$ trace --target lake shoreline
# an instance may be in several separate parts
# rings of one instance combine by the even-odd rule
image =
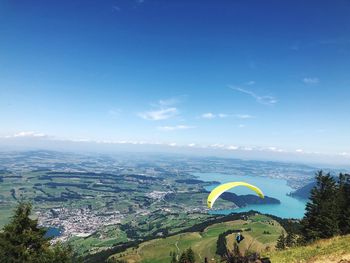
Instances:
[[[294,190],[287,184],[287,180],[281,179],[276,179],[268,177],[260,176],[223,174],[219,173],[192,173],[196,178],[207,183],[214,182],[224,183],[232,181],[243,181],[260,187],[265,195],[276,199],[280,201],[280,204],[260,204],[248,205],[243,207],[231,209],[219,210],[219,209],[208,212],[214,215],[227,215],[231,213],[235,213],[246,212],[252,210],[258,211],[265,214],[269,214],[281,217],[282,218],[293,218],[300,219],[304,216],[305,208],[307,200],[297,199],[288,195]],[[239,195],[243,195],[252,194],[251,190],[243,187],[237,187],[229,192]],[[210,185],[203,188],[207,191],[211,191],[218,184],[210,184]]]

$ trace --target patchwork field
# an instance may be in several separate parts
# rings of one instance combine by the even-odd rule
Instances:
[[[216,244],[219,234],[229,230],[241,230],[246,239],[238,245],[243,254],[249,250],[264,252],[274,249],[275,243],[283,228],[275,221],[264,215],[257,215],[248,218],[247,220],[239,220],[216,224],[209,226],[202,232],[185,233],[176,235],[170,237],[157,239],[142,243],[136,248],[131,248],[121,253],[115,254],[109,259],[111,262],[122,259],[130,263],[138,262],[149,263],[169,263],[171,258],[170,253],[174,252],[179,256],[182,252],[190,247],[193,249],[197,261],[202,262],[206,256],[209,259],[220,260],[216,253]],[[235,234],[226,236],[228,249],[233,248]]]

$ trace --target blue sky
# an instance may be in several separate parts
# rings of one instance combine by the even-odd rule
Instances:
[[[350,2],[345,0],[333,1],[256,1],[229,0],[217,1],[111,0],[99,1],[2,1],[0,7],[0,136],[7,138],[19,136],[32,137],[46,136],[55,139],[119,142],[127,141],[186,145],[190,147],[207,145],[214,148],[247,149],[263,148],[278,152],[321,153],[345,156],[350,155],[349,116],[350,86]]]

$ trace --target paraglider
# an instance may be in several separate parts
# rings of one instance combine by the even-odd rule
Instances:
[[[264,198],[264,195],[262,191],[257,187],[253,185],[243,182],[232,182],[228,183],[222,184],[213,189],[209,195],[207,201],[208,208],[212,208],[216,200],[221,194],[230,189],[239,186],[244,186],[249,188],[255,192],[257,193],[260,198]]]
[[[238,244],[242,241],[243,241],[244,237],[240,232],[239,232],[236,237],[236,240]]]

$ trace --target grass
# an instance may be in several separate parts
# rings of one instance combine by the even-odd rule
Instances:
[[[282,251],[278,251],[272,252],[268,255],[272,262],[277,262],[282,263],[287,262],[302,263],[300,262],[317,263],[347,262],[350,262],[350,235],[345,236],[337,237],[330,239],[324,240],[320,240],[310,245],[301,247],[297,247],[289,249]]]
[[[78,254],[82,254],[87,253],[91,250],[95,251],[95,252],[101,249],[105,249],[119,243],[122,243],[128,241],[126,235],[123,231],[116,229],[112,229],[112,227],[108,227],[100,231],[99,231],[88,238],[83,238],[73,237],[70,241],[69,239],[69,244],[73,246],[75,250]]]
[[[205,258],[219,260],[218,256],[215,254],[218,235],[230,229],[252,229],[249,231],[243,231],[246,240],[239,245],[242,252],[246,251],[249,247],[261,251],[265,250],[268,247],[274,247],[276,241],[283,228],[276,222],[265,216],[258,215],[258,217],[254,216],[248,219],[247,221],[239,220],[216,224],[210,226],[201,233],[197,232],[179,234],[171,237],[157,239],[146,242],[140,244],[138,248],[131,248],[121,253],[116,254],[111,257],[114,259],[123,259],[130,263],[136,262],[149,263],[161,263],[170,262],[170,252],[176,252],[178,256],[185,250],[191,247],[195,254],[196,262],[203,262]],[[230,235],[227,237],[228,247],[233,247],[235,235]],[[264,235],[263,231],[269,231],[271,235]]]

